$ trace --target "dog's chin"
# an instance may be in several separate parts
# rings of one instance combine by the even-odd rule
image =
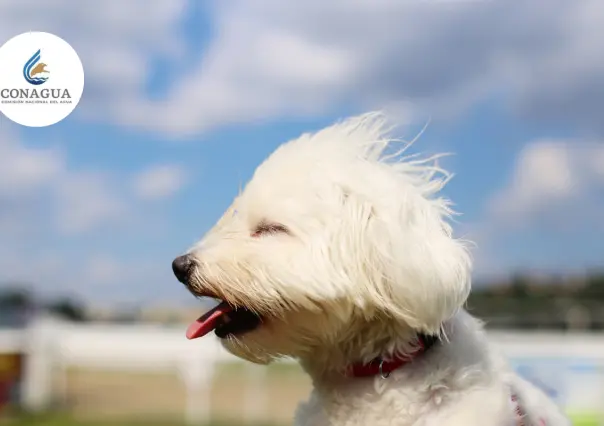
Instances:
[[[308,344],[314,340],[312,335],[300,325],[301,318],[296,314],[287,319],[279,317],[265,317],[261,326],[251,331],[242,334],[230,335],[225,338],[220,339],[222,346],[233,355],[257,364],[268,364],[275,360],[285,358],[299,358],[303,355],[308,353]],[[322,328],[317,326],[314,333]]]
[[[221,340],[222,346],[230,353],[244,360],[257,364],[266,365],[275,359],[275,358],[264,350],[260,348],[253,342],[253,338],[249,338],[248,334],[241,336],[229,336]]]

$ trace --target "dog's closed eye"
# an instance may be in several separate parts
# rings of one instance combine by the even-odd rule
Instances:
[[[253,237],[258,237],[270,234],[274,234],[281,233],[289,234],[289,229],[285,226],[281,224],[275,223],[261,222],[254,230],[251,235]]]

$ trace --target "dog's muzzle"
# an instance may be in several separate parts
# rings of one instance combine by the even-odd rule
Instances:
[[[220,338],[225,338],[232,335],[240,335],[252,331],[257,328],[262,324],[262,319],[258,313],[241,305],[235,306],[221,299],[218,294],[201,289],[191,285],[191,276],[194,270],[197,265],[191,256],[187,255],[183,255],[174,259],[172,263],[172,268],[175,276],[180,282],[186,286],[189,291],[197,297],[208,297],[221,300],[219,304],[201,316],[189,325],[186,335],[188,339],[195,339],[203,336],[212,331]]]

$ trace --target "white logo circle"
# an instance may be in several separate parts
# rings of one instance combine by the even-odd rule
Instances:
[[[71,45],[59,37],[46,32],[30,32],[16,36],[0,47],[0,111],[11,121],[27,127],[43,127],[55,124],[69,116],[80,101],[84,87],[84,71],[80,58]]]

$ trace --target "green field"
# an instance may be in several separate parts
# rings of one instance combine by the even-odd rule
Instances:
[[[6,422],[0,416],[0,421],[3,425],[20,426],[187,426],[183,422],[168,419],[160,420],[155,419],[123,421],[116,420],[110,421],[86,421],[74,419],[63,415],[47,415],[43,416],[16,416]],[[604,415],[597,414],[577,413],[570,413],[573,426],[604,426]],[[216,421],[204,426],[242,426],[240,421]],[[245,423],[249,426],[282,426],[282,425],[263,423]]]
[[[26,416],[16,417],[6,422],[2,421],[2,424],[17,426],[186,426],[181,422],[167,419],[162,421],[154,420],[120,421],[108,421],[104,422],[98,421],[83,421],[59,415],[46,416],[28,417]],[[596,414],[591,415],[587,414],[573,414],[571,417],[573,426],[604,426],[604,416]],[[205,426],[241,426],[240,422],[233,422],[215,421]],[[262,423],[250,424],[248,426],[281,426],[281,425]]]
[[[589,414],[591,413],[570,413],[569,415],[572,421],[573,426],[604,426],[604,413],[599,414],[597,413]]]

